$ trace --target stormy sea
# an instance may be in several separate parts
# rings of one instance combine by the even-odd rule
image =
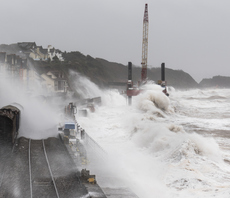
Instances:
[[[102,98],[102,106],[96,106],[96,111],[93,113],[88,112],[88,117],[76,117],[77,121],[92,139],[102,148],[106,155],[105,160],[98,160],[101,158],[92,159],[89,167],[92,173],[96,174],[99,185],[105,188],[128,188],[140,198],[150,198],[157,197],[166,198],[179,197],[183,198],[198,197],[207,198],[214,197],[229,198],[230,192],[230,89],[204,89],[186,90],[182,91],[169,87],[169,98],[164,94],[161,87],[152,83],[145,85],[145,90],[139,95],[132,98],[132,106],[127,105],[127,97],[121,94],[115,89],[104,91],[100,90],[88,81],[89,85],[83,92],[90,97],[98,96],[98,93]],[[95,150],[94,155],[101,155],[101,152]]]
[[[84,98],[101,97],[101,106],[95,105],[95,112],[88,111],[88,117],[75,116],[77,122],[90,138],[92,144],[85,147],[92,149],[87,154],[88,160],[86,167],[91,173],[96,175],[96,180],[103,190],[108,189],[128,189],[140,198],[151,198],[155,197],[166,198],[192,198],[197,197],[208,198],[212,197],[229,198],[230,192],[230,89],[211,89],[178,90],[168,86],[169,98],[164,94],[161,87],[153,83],[146,84],[142,93],[132,98],[132,105],[128,105],[127,97],[116,89],[101,90],[96,85],[85,78],[78,76],[76,83],[76,89]],[[22,120],[19,135],[27,138],[40,139],[58,135],[57,127],[59,120],[58,111],[53,109],[54,103],[61,104],[61,110],[68,101],[59,101],[55,98],[51,103],[45,102],[45,96],[38,93],[34,97],[34,92],[21,95],[22,89],[10,88],[10,83],[0,83],[1,92],[0,101],[1,106],[20,103],[23,107]],[[126,198],[131,197],[127,194]]]

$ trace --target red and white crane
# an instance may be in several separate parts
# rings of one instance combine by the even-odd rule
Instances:
[[[145,8],[143,22],[143,32],[142,49],[142,59],[141,66],[142,64],[141,79],[142,83],[145,82],[146,82],[147,78],[147,65],[148,49],[148,32],[149,26],[148,9],[148,4],[145,4]]]
[[[141,66],[142,64],[141,77],[141,81],[138,82],[138,87],[134,87],[133,85],[132,78],[132,64],[130,61],[128,64],[128,80],[126,93],[128,97],[128,102],[130,106],[132,102],[132,96],[135,96],[139,94],[142,90],[140,86],[146,83],[147,81],[147,67],[148,49],[148,37],[149,25],[148,8],[148,4],[145,4],[144,16],[143,21],[143,31],[142,50],[142,59]],[[161,82],[161,86],[166,88],[162,91],[168,96],[169,95],[167,92],[166,86],[165,75],[165,65],[163,62],[161,68],[162,77]]]
[[[136,87],[133,87],[132,76],[132,64],[133,63],[129,62],[128,67],[128,78],[127,89],[126,93],[127,93],[129,104],[131,104],[132,98],[132,96],[136,96],[137,95],[141,92],[140,85],[146,83],[147,79],[147,65],[148,47],[148,21],[149,23],[148,14],[148,4],[145,4],[144,16],[143,21],[143,33],[142,52],[142,59],[141,66],[142,64],[141,79],[141,83],[139,80],[138,85],[140,86]]]

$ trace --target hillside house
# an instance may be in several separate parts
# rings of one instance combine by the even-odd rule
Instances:
[[[7,65],[6,64],[6,52],[0,52],[0,77],[1,75],[2,74],[6,72]]]
[[[59,71],[50,71],[48,72],[41,75],[41,76],[45,83],[49,91],[56,92],[67,92],[68,88],[68,84],[66,78],[65,78],[63,73]]]
[[[19,42],[18,45],[22,50],[27,51],[28,50],[29,51],[31,49],[35,49],[37,46],[35,42]]]
[[[29,57],[36,61],[41,61],[39,60],[46,61],[50,60],[52,61],[55,56],[61,61],[65,61],[64,60],[62,56],[62,52],[60,50],[56,49],[50,45],[49,44],[47,49],[46,49],[41,46],[37,46],[35,42],[25,42],[21,43],[18,43],[18,46],[22,49],[23,53],[27,55]]]
[[[29,55],[29,57],[33,59],[33,60],[40,61],[40,60],[47,61],[48,59],[48,51],[47,49],[43,49],[43,48],[42,46],[38,46],[34,49],[31,49],[31,51]]]
[[[14,54],[8,54],[6,58],[6,61],[10,66],[15,65],[16,57],[16,55]]]
[[[0,52],[0,63],[5,63],[6,61],[6,52]]]
[[[22,42],[18,43],[18,45],[21,50],[21,52],[23,52],[28,58],[31,52],[31,50],[34,50],[37,46],[35,42]]]
[[[54,48],[50,45],[48,45],[48,59],[49,57],[52,62],[54,60],[52,59],[56,56],[59,60],[60,61],[64,61],[63,57],[62,56],[62,52],[59,50]]]

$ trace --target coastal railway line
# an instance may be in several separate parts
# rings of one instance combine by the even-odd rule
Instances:
[[[28,155],[30,183],[30,197],[55,197],[59,198],[59,194],[57,189],[51,168],[49,164],[49,160],[47,156],[44,140],[29,140],[28,151]]]
[[[6,160],[11,153],[11,147],[7,144],[3,138],[4,137],[0,137],[0,143],[1,147],[0,152],[0,157],[1,161],[0,166],[0,189],[1,189],[3,181],[5,174],[5,170],[7,163],[6,165],[7,160]]]
[[[3,149],[7,152],[0,157],[4,157],[5,158],[1,158],[1,164],[3,163],[5,168],[0,170],[0,174],[2,175],[2,182],[0,190],[0,197],[8,198],[15,197],[30,197],[29,190],[30,190],[29,186],[28,167],[28,140],[23,138],[19,140],[19,144],[23,145],[23,147],[15,148],[13,153],[12,151],[12,144],[8,142],[5,143],[5,149],[3,145],[1,145],[0,149]]]
[[[1,108],[0,111],[0,198],[43,198],[41,197],[58,198],[106,198],[106,195],[96,181],[96,176],[86,169],[87,155],[88,149],[84,148],[85,146],[90,147],[89,150],[95,150],[95,148],[92,144],[101,150],[101,147],[92,139],[87,136],[84,130],[81,130],[81,140],[75,135],[71,135],[65,129],[55,137],[49,137],[48,139],[34,140],[23,137],[18,138],[19,132],[21,113],[23,107],[16,103],[13,105],[9,105]],[[104,159],[100,158],[101,163],[103,164]],[[107,190],[110,197],[111,192]],[[91,155],[95,155],[94,151]],[[34,133],[32,130],[30,134]]]
[[[4,146],[4,142],[0,143],[0,153],[1,157],[0,170],[0,181],[2,181],[0,187],[0,197],[9,198],[19,197],[20,198],[36,198],[47,197],[51,198],[78,197],[83,197],[87,195],[88,191],[79,178],[80,172],[68,153],[66,148],[59,138],[49,138],[45,140],[32,140],[22,137],[18,139],[17,144],[12,153],[12,144],[5,142],[6,147]]]

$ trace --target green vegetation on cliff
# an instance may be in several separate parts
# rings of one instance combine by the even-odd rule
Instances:
[[[128,74],[127,65],[123,65],[118,63],[110,62],[106,60],[99,58],[94,58],[89,55],[84,55],[78,51],[70,52],[64,52],[62,55],[65,61],[61,61],[57,58],[53,58],[53,61],[35,61],[27,56],[29,56],[28,50],[24,53],[23,49],[19,48],[17,44],[6,45],[2,44],[0,47],[0,52],[7,52],[7,54],[13,54],[22,55],[27,58],[31,68],[34,67],[39,74],[45,73],[51,70],[61,70],[65,74],[70,85],[74,79],[69,74],[70,70],[77,72],[82,75],[87,77],[96,84],[101,87],[108,87],[110,82],[121,82],[126,83]],[[166,68],[166,77],[167,85],[177,88],[185,89],[190,88],[196,88],[200,85],[187,73],[181,70],[174,70]],[[148,79],[157,82],[161,77],[161,72],[160,68],[149,68],[147,72]],[[137,67],[133,66],[133,82],[136,83],[141,79],[141,67]]]
[[[224,88],[229,88],[230,86],[230,77],[222,76],[215,76],[212,78],[208,79],[204,79],[200,82],[200,86],[203,88],[215,87]]]
[[[106,60],[99,58],[94,58],[88,55],[86,56],[79,52],[65,52],[63,54],[64,62],[57,61],[47,62],[33,62],[37,70],[40,70],[40,73],[44,72],[49,70],[58,69],[62,70],[68,78],[68,71],[71,70],[79,73],[89,78],[93,82],[101,87],[107,87],[109,82],[127,82],[128,71],[127,70],[127,65],[123,65],[118,63],[110,62]],[[197,88],[198,84],[189,74],[181,70],[174,70],[166,68],[166,79],[168,86],[172,86],[176,88],[186,89],[189,88]],[[157,82],[161,77],[161,68],[152,68],[147,70],[148,79]],[[141,79],[141,67],[137,67],[133,66],[133,79],[134,83]]]

